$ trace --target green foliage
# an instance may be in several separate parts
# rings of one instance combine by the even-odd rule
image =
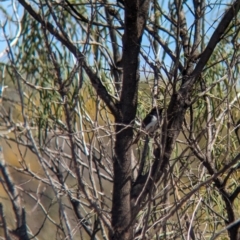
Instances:
[[[8,52],[8,61],[0,63],[0,71],[7,69],[5,76],[1,75],[1,81],[15,91],[13,95],[4,93],[3,104],[0,114],[1,124],[12,129],[12,135],[2,134],[2,138],[16,143],[20,167],[16,170],[26,177],[25,181],[35,179],[34,192],[40,185],[49,188],[43,202],[45,208],[44,217],[48,218],[46,226],[43,220],[37,227],[43,225],[60,232],[53,237],[60,239],[68,238],[66,217],[71,216],[69,221],[79,232],[75,239],[87,236],[86,225],[97,237],[107,239],[106,234],[111,216],[113,172],[116,138],[116,123],[112,113],[107,104],[98,95],[99,88],[104,89],[117,107],[122,95],[122,76],[123,66],[121,57],[124,38],[124,4],[120,1],[114,2],[60,1],[34,1],[33,6],[44,20],[50,24],[63,39],[77,47],[86,60],[84,63],[74,55],[69,46],[51,33],[49,29],[31,16],[28,12],[22,10],[21,34],[17,42]],[[144,233],[146,239],[189,239],[190,222],[197,237],[210,238],[227,225],[229,216],[226,205],[227,201],[222,191],[229,195],[239,188],[239,172],[235,158],[239,153],[239,72],[240,68],[239,59],[239,18],[236,17],[224,33],[203,70],[197,79],[186,103],[186,114],[170,156],[170,160],[164,167],[160,181],[156,182],[141,205],[134,231]],[[196,40],[195,12],[192,1],[182,1],[177,10],[176,1],[153,1],[143,38],[140,54],[140,81],[138,91],[138,102],[136,119],[140,124],[131,123],[135,134],[139,132],[141,121],[154,105],[164,107],[162,124],[155,139],[149,137],[148,142],[140,140],[138,144],[127,146],[133,149],[138,168],[141,159],[145,159],[143,174],[154,172],[153,165],[156,158],[153,153],[157,146],[163,149],[170,148],[165,141],[168,136],[165,131],[172,120],[169,111],[169,104],[184,82],[184,72],[188,67],[194,70],[219,21],[226,1],[207,1],[202,9],[200,38],[196,45],[196,49],[190,49]],[[38,167],[33,169],[24,155],[27,147],[37,159]],[[231,203],[231,208],[237,220],[239,209],[238,193]],[[15,18],[11,16],[0,3],[0,11],[10,23],[15,25]],[[27,203],[29,209],[34,209],[35,203],[42,211],[41,196]],[[188,35],[187,43],[190,50],[186,55],[182,29],[185,27]],[[94,83],[86,69],[86,65],[99,79],[98,84]],[[177,11],[183,11],[186,18],[186,26],[181,22]],[[24,199],[29,200],[30,191],[23,189]],[[39,239],[44,239],[46,233],[40,229]],[[196,56],[193,62],[190,55],[196,50]],[[227,239],[225,230],[220,239]],[[220,181],[221,186],[217,185],[216,179]],[[222,171],[228,163],[229,168]],[[44,191],[35,195],[44,195]],[[14,114],[8,112],[13,108]]]

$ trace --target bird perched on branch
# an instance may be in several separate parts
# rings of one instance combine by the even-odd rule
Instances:
[[[154,107],[146,116],[142,121],[141,130],[137,135],[134,141],[133,140],[133,144],[137,143],[140,138],[142,134],[142,132],[145,132],[151,136],[154,134],[154,133],[158,128],[160,124],[162,117],[162,113],[163,109],[158,107]]]

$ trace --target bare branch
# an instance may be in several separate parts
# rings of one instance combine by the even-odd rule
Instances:
[[[60,33],[59,32],[52,24],[46,21],[32,8],[30,4],[23,0],[19,0],[23,7],[28,11],[30,15],[40,23],[53,35],[62,43],[68,48],[71,53],[73,53],[77,60],[81,62],[84,69],[88,75],[91,82],[96,91],[106,104],[115,116],[118,116],[118,110],[113,100],[109,95],[105,87],[102,83],[100,79],[92,70],[87,64],[85,60],[85,56],[78,50],[76,46],[74,46],[68,38]]]

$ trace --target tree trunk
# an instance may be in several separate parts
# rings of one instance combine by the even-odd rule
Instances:
[[[131,147],[133,135],[132,125],[136,114],[137,104],[137,96],[139,77],[139,55],[143,31],[147,20],[149,5],[150,0],[142,1],[134,1],[130,0],[125,2],[125,28],[123,40],[123,54],[122,58],[123,64],[123,79],[122,92],[119,107],[119,118],[116,119],[116,141],[115,146],[114,169],[113,205],[112,206],[112,222],[113,232],[112,239],[122,239],[127,240],[133,238],[133,229],[131,225],[131,213],[130,196],[132,179],[131,181]]]

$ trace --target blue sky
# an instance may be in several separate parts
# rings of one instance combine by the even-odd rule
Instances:
[[[218,22],[221,18],[221,16],[226,6],[222,5],[224,3],[232,2],[226,0],[222,1],[221,0],[221,5],[216,3],[220,2],[220,1],[216,0],[218,1],[208,1],[208,3],[214,2],[212,3],[216,5],[214,7],[212,11],[211,7],[214,5],[209,4],[209,6],[206,10],[210,12],[206,15],[206,30],[208,29],[206,36],[206,41],[208,40],[215,28]],[[8,22],[6,25],[5,29],[6,29],[7,36],[10,40],[11,41],[13,37],[15,37],[17,33],[18,29],[16,23],[16,17],[13,10],[12,3],[14,2],[16,3],[17,11],[19,15],[20,19],[23,12],[23,10],[21,6],[19,6],[18,2],[14,0],[8,0],[0,3],[0,5],[12,18],[12,23]],[[7,44],[2,29],[0,29],[0,55],[5,48],[6,50]],[[152,60],[154,60],[154,56],[149,47],[146,36],[143,39],[143,46],[147,53],[148,51],[150,55],[151,57],[152,55]],[[192,24],[194,19],[192,15],[190,10],[186,10],[187,22],[189,29],[191,25]],[[1,25],[5,23],[6,21],[6,17],[3,12],[4,11],[0,10],[0,21]],[[163,7],[165,10],[165,12],[168,12],[168,1],[162,1]],[[166,40],[167,35],[163,32],[159,32],[159,33],[162,39]],[[167,23],[167,21],[161,23],[163,27],[168,28]],[[3,61],[8,58],[6,56],[1,58],[0,57],[0,61]],[[189,7],[192,8],[191,4],[191,0],[186,2],[190,4]],[[170,59],[166,59],[166,61],[170,62]],[[174,49],[174,46],[171,47]],[[151,10],[150,13],[151,15]]]
[[[23,9],[22,8],[18,2],[14,0],[15,1],[4,1],[0,3],[1,8],[2,8],[0,11],[0,55],[7,47],[7,42],[5,38],[2,26],[6,23],[5,28],[6,34],[9,40],[10,43],[17,34],[18,28],[16,23],[17,21],[16,16],[14,13],[14,11],[12,3],[15,3],[16,9],[20,19],[21,19],[23,13]],[[11,17],[10,21],[6,21],[6,16],[2,10],[3,9]],[[0,61],[2,61],[7,58],[5,53],[4,57],[1,58]]]

